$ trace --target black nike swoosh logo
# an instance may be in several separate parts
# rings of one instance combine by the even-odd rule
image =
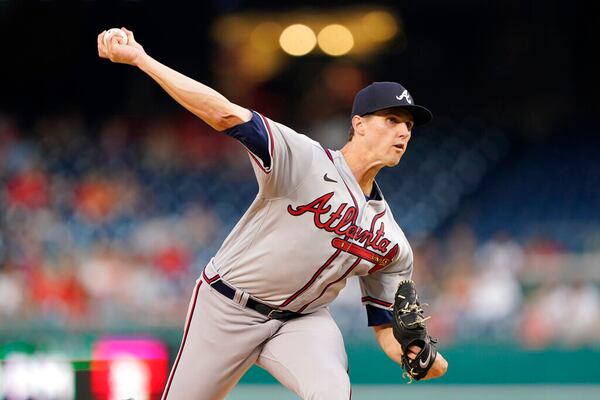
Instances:
[[[337,181],[332,179],[327,176],[327,173],[325,173],[323,177],[324,180],[328,182],[338,183],[337,182]]]

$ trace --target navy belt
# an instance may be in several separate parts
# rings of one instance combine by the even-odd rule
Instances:
[[[249,297],[246,303],[246,307],[250,308],[269,318],[284,321],[296,318],[302,316],[303,314],[291,311],[278,309],[257,301]],[[234,300],[235,296],[236,290],[222,281],[220,278],[212,282],[209,283],[215,290],[230,299]]]

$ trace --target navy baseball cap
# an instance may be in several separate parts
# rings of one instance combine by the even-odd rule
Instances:
[[[415,126],[423,125],[430,121],[433,117],[432,113],[427,108],[415,104],[411,95],[403,86],[395,82],[374,82],[359,91],[355,96],[352,111],[351,117],[355,115],[363,116],[381,110],[391,108],[403,108],[410,112],[413,116]]]

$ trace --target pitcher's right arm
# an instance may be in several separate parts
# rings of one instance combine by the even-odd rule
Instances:
[[[98,53],[101,58],[106,58],[115,63],[129,64],[139,68],[153,79],[175,100],[185,108],[197,116],[217,131],[223,131],[250,120],[252,116],[252,111],[231,102],[217,91],[174,70],[157,61],[148,55],[140,44],[136,42],[133,33],[122,27],[128,38],[127,44],[120,44],[114,35],[106,45],[103,40],[105,31],[98,34]]]

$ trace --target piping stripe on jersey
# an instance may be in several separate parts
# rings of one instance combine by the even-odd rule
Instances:
[[[391,308],[392,307],[392,303],[387,302],[383,300],[378,299],[371,296],[365,296],[361,298],[361,301],[364,303],[372,303],[383,306],[387,308]]]
[[[333,159],[332,155],[331,154],[329,149],[325,148],[323,148],[326,154],[332,163],[334,162]]]
[[[356,219],[359,213],[359,209],[357,201],[349,187],[346,182],[343,176],[339,171],[334,161],[329,149],[325,148],[323,148],[327,156],[330,160],[338,172],[339,175],[342,181],[343,182],[352,198],[356,211],[355,215],[353,217],[353,222],[356,226]]]
[[[374,229],[375,222],[379,219],[385,214],[386,210],[385,208],[381,213],[375,215],[372,220],[370,230],[372,233]],[[366,244],[365,242],[365,246],[366,248]]]
[[[263,164],[262,163],[252,152],[247,149],[246,150],[248,154],[262,171],[266,174],[269,174],[271,170],[270,167],[268,170],[264,168]]]
[[[297,297],[304,292],[315,282],[317,278],[341,252],[339,248],[330,257],[317,271],[307,283],[299,290],[281,304],[280,307],[284,307],[291,303]]]
[[[318,299],[326,292],[329,287],[345,278],[360,262],[361,260],[362,259],[358,258],[357,259],[351,266],[341,277],[336,280],[329,283],[316,298],[311,301],[298,310],[298,312],[302,312],[311,304]]]
[[[217,280],[221,278],[219,274],[217,274],[211,278],[208,278],[208,277],[203,269],[202,273],[203,277],[205,280],[209,285],[216,281]]]
[[[192,306],[186,321],[184,332],[181,344],[175,361],[169,376],[165,390],[160,400],[167,400],[169,390],[184,348],[190,328],[192,317],[194,313],[199,292],[201,286],[203,281],[199,280],[195,287],[194,291],[193,298]]]

